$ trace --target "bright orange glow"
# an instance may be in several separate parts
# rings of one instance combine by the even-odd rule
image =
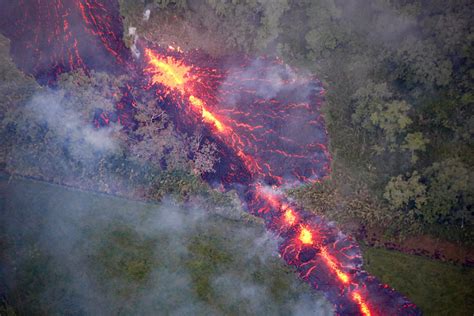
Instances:
[[[300,232],[299,239],[303,244],[308,244],[306,245],[313,244],[313,239],[311,231],[304,227],[302,227]]]
[[[251,112],[238,109],[218,108],[222,100],[206,90],[214,88],[212,84],[206,85],[200,76],[203,69],[190,65],[172,56],[165,56],[146,48],[145,53],[149,62],[145,72],[152,76],[151,83],[164,85],[160,89],[177,92],[169,97],[178,98],[177,105],[181,107],[184,103],[196,118],[200,118],[205,123],[212,126],[212,130],[226,145],[230,147],[245,166],[254,179],[264,179],[268,176],[283,183],[283,178],[273,164],[262,161],[262,157],[253,154],[260,142],[265,141],[267,132],[258,133],[266,129],[265,124],[260,124],[260,120],[253,121]],[[292,238],[281,253],[287,262],[300,268],[306,279],[323,264],[327,269],[321,269],[335,282],[334,286],[344,290],[344,299],[348,299],[354,302],[362,315],[367,316],[373,316],[377,311],[371,311],[366,301],[368,293],[363,296],[360,291],[360,282],[357,275],[344,272],[347,268],[344,264],[345,260],[340,261],[339,253],[346,254],[337,247],[332,248],[329,244],[323,243],[325,231],[320,229],[310,221],[306,222],[304,213],[300,213],[298,209],[292,209],[277,192],[257,183],[256,187],[255,210],[258,214],[267,213],[275,227],[281,232],[290,229]],[[288,159],[305,159],[307,155],[279,150],[276,146],[264,150]],[[281,104],[275,101],[275,106],[285,105],[290,109],[304,107],[309,108],[309,104]],[[269,118],[276,119],[287,110],[283,109],[274,112],[268,111]],[[236,117],[250,117],[250,123],[241,122]],[[320,143],[314,146],[326,152],[326,147]],[[221,73],[212,71],[210,75],[220,78]],[[297,176],[300,181],[312,181],[303,176]],[[308,250],[308,256],[312,254],[313,258],[309,260],[303,260],[306,256]],[[272,135],[278,132],[270,129],[267,133]],[[288,142],[293,141],[292,137],[288,138]],[[321,123],[315,119],[314,124]],[[172,46],[169,50],[176,50]],[[287,139],[286,135],[280,138]],[[251,135],[246,135],[249,130]],[[277,221],[273,222],[276,216]]]
[[[366,316],[370,316],[372,315],[369,308],[362,298],[360,294],[357,292],[353,292],[352,295],[353,300],[360,306],[360,310],[362,314]]]
[[[219,132],[223,132],[225,131],[225,127],[212,113],[205,109],[204,104],[202,100],[192,95],[189,98],[190,103],[196,108],[201,111],[202,116],[203,120],[207,123],[209,123],[215,126]]]
[[[151,76],[150,85],[161,84],[162,93],[176,92],[180,93],[171,97],[178,97],[178,101],[187,100],[186,105],[191,107],[196,114],[201,116],[202,121],[211,126],[225,144],[232,148],[237,155],[242,161],[246,168],[253,176],[265,178],[270,176],[276,183],[283,184],[283,176],[274,173],[272,164],[260,162],[260,157],[255,157],[247,152],[256,150],[255,143],[266,137],[264,132],[261,136],[253,135],[265,127],[259,124],[253,125],[233,119],[228,113],[234,113],[234,110],[214,111],[216,103],[220,99],[206,92],[211,87],[204,84],[200,75],[203,69],[187,63],[180,58],[153,51],[145,48],[145,54],[148,64],[144,71]],[[305,155],[289,154],[282,150],[275,149],[267,151],[289,158],[305,159]],[[244,129],[250,131],[250,136],[237,134],[235,130]],[[173,51],[181,49],[170,46],[169,50]],[[245,112],[235,111],[237,115],[246,114]],[[271,111],[270,117],[279,117]],[[183,102],[177,102],[180,108]],[[268,135],[275,132],[270,129]],[[212,76],[220,76],[218,73]],[[291,220],[291,226],[295,220]]]
[[[189,73],[192,67],[186,65],[170,56],[163,56],[155,55],[150,49],[146,49],[145,52],[149,60],[149,66],[147,69],[152,75],[152,84],[162,84],[171,89],[174,89],[184,94],[190,93],[190,89],[189,84],[192,82],[193,78]],[[189,100],[192,106],[200,112],[202,117],[203,121],[216,127],[219,132],[224,132],[226,128],[223,123],[218,120],[211,112],[206,109],[203,101],[193,95],[189,95]]]
[[[241,127],[244,126],[250,129],[258,128],[247,124],[232,122],[226,116],[226,121],[229,125],[223,123],[207,106],[204,100],[196,95],[194,89],[195,85],[200,79],[192,74],[192,67],[171,56],[164,56],[149,49],[145,49],[145,54],[148,60],[148,67],[144,70],[151,75],[151,84],[163,84],[167,90],[174,90],[179,92],[183,98],[188,98],[189,104],[201,115],[203,122],[213,126],[216,131],[227,137],[224,140],[228,145],[235,149],[236,153],[242,160],[249,171],[254,174],[264,174],[264,171],[257,160],[244,152],[247,145],[239,135],[233,131],[232,124],[237,124]],[[169,48],[171,51],[175,48]]]
[[[146,49],[145,52],[149,60],[150,67],[147,68],[152,74],[152,83],[154,84],[159,83],[163,84],[172,89],[176,89],[177,90],[184,94],[185,92],[185,84],[190,80],[189,72],[191,67],[185,65],[173,58],[169,56],[165,57],[154,55],[150,49]]]
[[[295,223],[296,219],[296,217],[292,209],[288,208],[285,212],[284,214],[284,218],[285,222],[289,225],[293,225]]]
[[[336,263],[332,257],[330,256],[325,247],[321,247],[321,255],[330,269],[335,273],[340,281],[346,284],[349,283],[350,279],[348,275],[343,272],[338,268]]]

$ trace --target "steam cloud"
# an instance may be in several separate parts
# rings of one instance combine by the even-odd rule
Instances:
[[[241,104],[242,91],[253,90],[256,96],[268,100],[277,97],[278,94],[295,88],[295,85],[288,89],[288,82],[292,83],[300,80],[300,75],[296,74],[288,65],[281,65],[277,64],[269,66],[267,61],[259,59],[254,59],[248,65],[243,68],[241,66],[230,68],[226,79],[222,84],[222,89],[221,94],[224,101],[222,106],[235,107]],[[304,85],[297,86],[300,98],[306,99],[311,91]],[[229,93],[229,92],[226,87],[239,87]]]

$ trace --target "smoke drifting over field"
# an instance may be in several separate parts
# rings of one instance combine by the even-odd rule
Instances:
[[[38,308],[54,313],[79,313],[109,315],[120,313],[146,314],[167,313],[174,315],[201,314],[213,314],[231,311],[250,314],[330,315],[331,311],[326,301],[303,291],[304,287],[290,275],[274,280],[275,269],[284,270],[278,258],[276,239],[264,231],[260,226],[235,219],[235,210],[210,210],[198,205],[183,205],[167,199],[158,206],[76,191],[39,183],[13,180],[6,188],[5,211],[1,213],[2,229],[9,242],[3,257],[14,259],[3,266],[1,272],[5,288],[11,290],[25,286],[21,282],[31,282],[32,299],[36,290],[37,306],[23,307],[30,312]],[[205,278],[211,300],[207,302],[196,289]],[[35,197],[35,204],[28,202],[22,197]],[[277,287],[272,282],[285,282]],[[26,270],[27,266],[35,267],[33,271]],[[263,281],[255,275],[267,278]],[[64,207],[64,199],[69,201]]]

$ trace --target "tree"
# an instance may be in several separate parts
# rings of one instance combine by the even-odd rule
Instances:
[[[474,186],[474,172],[467,165],[456,159],[447,159],[440,162],[436,162],[425,171],[424,175],[427,180],[427,202],[423,212],[424,217],[428,223],[448,223],[458,225],[462,227],[473,224],[473,213],[474,194],[473,190]]]
[[[161,169],[179,169],[184,170],[188,169],[189,163],[187,156],[187,152],[183,137],[174,131],[174,125],[169,120],[165,112],[158,107],[155,101],[152,100],[145,103],[138,102],[137,107],[138,113],[134,116],[138,123],[138,127],[135,132],[129,143],[132,158],[138,162],[143,163],[149,163],[156,168]]]
[[[396,210],[399,209],[406,211],[413,209],[421,210],[426,203],[426,186],[420,181],[421,177],[416,170],[412,174],[406,177],[401,175],[391,178],[385,188],[384,198],[387,200],[392,209]]]
[[[173,170],[183,170],[190,171],[197,175],[214,172],[214,164],[218,161],[216,145],[203,138],[200,134],[190,136],[178,133],[164,111],[156,105],[154,99],[144,103],[139,102],[137,106],[138,112],[135,117],[138,123],[138,127],[130,141],[130,150],[133,158],[138,162],[152,164],[155,168]]]
[[[193,167],[193,172],[198,175],[202,175],[206,173],[211,173],[215,171],[214,168],[215,163],[220,159],[217,155],[217,147],[215,144],[203,139],[201,135],[197,134],[191,138],[190,149],[193,157],[192,161]]]
[[[432,41],[420,39],[413,36],[409,36],[400,45],[396,54],[396,60],[398,67],[399,78],[408,82],[412,88],[415,84],[422,84],[428,87],[437,86],[445,86],[449,84],[451,79],[453,65],[449,58],[444,57],[437,47]]]
[[[412,107],[406,102],[402,100],[393,100],[391,91],[389,91],[386,83],[379,83],[369,82],[366,86],[358,89],[354,96],[356,109],[352,116],[352,120],[354,124],[359,125],[366,131],[376,136],[378,131],[381,131],[384,139],[389,149],[394,152],[399,146],[398,139],[400,135],[406,134],[407,128],[412,122],[408,114]]]
[[[316,59],[322,58],[320,57],[328,58],[338,45],[345,43],[347,38],[346,33],[341,27],[339,20],[342,14],[341,10],[338,8],[333,0],[326,0],[322,1],[313,1],[309,2],[306,11],[308,30],[304,38],[306,42],[306,48],[311,52],[308,54]]]
[[[426,150],[426,146],[429,142],[429,140],[423,137],[423,133],[419,132],[415,132],[413,133],[408,133],[405,138],[405,140],[401,147],[403,149],[410,151],[412,157],[411,158],[412,163],[416,163],[418,159],[418,157],[416,153],[416,151],[424,151]]]
[[[259,0],[259,4],[263,7],[263,15],[260,21],[260,25],[258,28],[256,43],[256,48],[263,51],[265,49],[270,45],[270,43],[274,42],[278,36],[280,32],[280,19],[285,11],[289,9],[289,5],[288,0],[275,0],[271,1]]]

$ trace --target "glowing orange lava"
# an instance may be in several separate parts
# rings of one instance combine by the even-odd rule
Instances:
[[[352,297],[355,302],[360,306],[360,311],[363,315],[367,316],[371,316],[372,314],[369,308],[362,298],[360,294],[358,292],[354,291],[352,294]]]
[[[204,122],[214,125],[219,132],[224,132],[226,129],[224,125],[210,112],[204,107],[204,104],[202,100],[198,98],[193,95],[192,94],[189,98],[190,103],[196,108],[201,111],[201,114]]]
[[[260,140],[256,137],[250,138],[241,137],[240,132],[243,127],[246,131],[259,129],[262,125],[242,123],[234,120],[228,111],[219,111],[219,104],[211,97],[200,89],[199,83],[201,78],[192,74],[199,74],[199,69],[194,66],[187,65],[181,61],[171,56],[162,56],[146,48],[145,52],[149,62],[147,71],[152,77],[151,84],[162,84],[166,90],[179,92],[179,101],[188,100],[187,104],[196,113],[201,116],[203,122],[211,126],[216,135],[220,137],[225,144],[232,148],[252,175],[264,176],[269,175],[275,180],[279,176],[273,176],[273,166],[262,162],[248,151],[254,144]],[[294,250],[298,253],[309,248],[318,251],[322,262],[329,271],[328,275],[336,279],[338,285],[343,287],[349,296],[347,298],[357,304],[361,314],[368,316],[372,314],[365,300],[360,293],[356,277],[344,272],[338,256],[333,254],[339,250],[322,243],[322,236],[316,226],[306,223],[302,225],[296,224],[305,219],[299,209],[292,209],[279,194],[272,191],[261,185],[256,185],[256,192],[259,199],[265,202],[254,209],[258,212],[278,217],[278,231],[297,233],[296,237],[291,236],[291,244],[284,249]],[[266,151],[294,159],[304,159],[303,155],[289,154],[282,150],[270,148]],[[308,277],[318,266],[315,259],[301,265],[314,264],[305,272]],[[275,133],[271,129],[268,134]],[[249,112],[248,117],[253,116]]]
[[[152,83],[154,84],[159,83],[163,84],[172,89],[175,89],[184,94],[186,91],[186,85],[191,78],[189,74],[191,67],[187,66],[170,56],[163,57],[158,55],[153,54],[153,53],[150,49],[146,49],[145,53],[149,60],[150,67],[146,68],[152,73]]]
[[[170,111],[170,118],[179,132],[205,131],[202,136],[217,146],[220,162],[214,174],[202,178],[212,184],[220,178],[223,190],[233,189],[251,214],[260,217],[269,231],[279,234],[278,250],[284,260],[295,269],[315,289],[326,291],[338,315],[397,315],[403,309],[405,315],[421,315],[415,306],[385,285],[377,287],[379,281],[363,272],[360,250],[355,240],[347,237],[324,219],[301,208],[285,197],[280,189],[302,183],[315,182],[330,174],[331,157],[326,145],[328,140],[321,108],[324,98],[323,84],[311,76],[300,76],[281,60],[270,57],[254,58],[235,54],[216,59],[198,53],[185,53],[178,47],[144,49],[145,68],[140,59],[134,63],[122,40],[123,22],[120,16],[118,2],[114,0],[70,0],[28,1],[10,1],[9,10],[0,9],[0,20],[16,21],[5,25],[11,46],[11,56],[25,73],[33,74],[38,82],[47,86],[55,83],[59,75],[75,69],[83,69],[87,76],[92,71],[105,71],[112,74],[130,72],[130,78],[119,94],[115,93],[117,121],[123,125],[133,127],[138,100],[149,100],[153,93],[142,95],[140,90],[156,88],[156,107],[176,106],[175,111]],[[115,122],[106,108],[94,115],[94,125],[97,129]],[[284,89],[275,89],[275,84],[280,82],[284,83]],[[189,126],[198,123],[197,129]],[[144,72],[147,78],[139,78]],[[396,306],[398,313],[392,311]]]
[[[293,225],[295,223],[296,219],[296,217],[292,209],[288,208],[285,212],[284,214],[284,218],[285,222],[289,225]]]
[[[149,61],[149,66],[147,69],[152,75],[152,84],[162,84],[168,88],[179,91],[183,96],[188,93],[190,104],[201,114],[203,121],[214,126],[219,132],[223,132],[227,129],[220,120],[206,108],[203,100],[193,95],[191,85],[194,78],[190,73],[191,67],[186,65],[170,56],[166,56],[155,55],[150,49],[146,49],[145,53]]]
[[[307,229],[308,228],[302,226],[299,236],[299,240],[304,244],[307,245],[313,244],[313,237],[311,231]]]
[[[330,256],[326,248],[322,246],[321,251],[321,255],[322,257],[325,261],[327,265],[337,276],[339,280],[345,284],[349,283],[350,279],[348,275],[343,272],[338,268],[336,263],[334,259]]]

